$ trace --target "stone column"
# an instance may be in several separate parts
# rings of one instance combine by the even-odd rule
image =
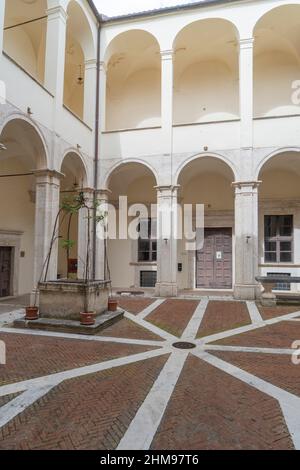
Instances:
[[[241,129],[241,149],[252,149],[253,145],[253,47],[254,39],[252,38],[240,39],[239,75],[240,79],[240,107]]]
[[[107,71],[105,62],[100,62],[100,97],[99,95],[100,103],[100,129],[103,133],[106,129],[106,113],[107,91]]]
[[[101,280],[106,280],[108,277],[106,262],[106,258],[107,254],[106,251],[107,245],[105,239],[107,227],[108,219],[107,217],[103,222],[99,222],[97,225],[96,244],[96,254],[95,252],[96,260],[96,279]],[[107,189],[97,190],[97,200],[99,204],[98,211],[97,210],[99,216],[108,212],[108,204],[111,191]]]
[[[161,52],[161,117],[162,121],[163,145],[163,153],[167,155],[172,155],[173,125],[173,50],[166,50]]]
[[[78,279],[85,279],[86,269],[87,254],[88,244],[88,217],[89,213],[88,209],[84,208],[79,210],[78,217]],[[90,230],[89,261],[89,275],[91,275],[93,267],[93,216],[94,214],[92,209],[90,212]],[[94,190],[91,188],[85,188],[80,191],[84,196],[86,203],[88,207],[93,207],[94,199]]]
[[[258,291],[258,286],[255,278],[258,274],[258,191],[259,181],[249,182],[245,182],[232,183],[235,189],[235,285],[234,290],[235,298],[245,300],[254,300]]]
[[[84,87],[84,111],[83,118],[84,122],[90,126],[90,127],[94,127],[95,119],[96,106],[95,99],[96,85],[97,73],[97,63],[96,59],[95,59],[85,61]]]
[[[45,74],[44,85],[55,97],[56,106],[59,107],[63,105],[64,81],[66,38],[66,30],[67,14],[64,8],[60,5],[56,5],[46,11],[48,16],[47,23],[46,49],[45,58]]]
[[[45,263],[50,249],[51,241],[55,224],[59,211],[60,189],[60,180],[63,176],[62,174],[51,170],[35,170],[36,184],[36,192],[35,199],[36,203],[35,212],[35,230],[34,253],[34,293],[39,281],[43,280],[45,272]],[[57,280],[58,242],[57,238],[52,249],[52,253],[49,262],[49,267],[47,276],[47,280]]]
[[[157,246],[157,274],[156,295],[162,297],[172,297],[177,296],[178,292],[177,279],[177,225],[178,221],[177,200],[178,186],[161,186],[157,188]]]

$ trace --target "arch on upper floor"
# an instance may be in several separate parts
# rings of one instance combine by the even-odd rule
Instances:
[[[4,33],[3,38],[3,48],[5,53],[9,56],[27,72],[40,83],[44,83],[47,24],[46,12],[48,7],[47,0],[37,0],[34,2],[25,2],[21,0],[8,0],[5,5]],[[27,22],[33,19],[37,19],[37,21],[31,22]]]
[[[174,124],[182,124],[233,119],[239,117],[239,53],[238,48],[239,34],[235,25],[228,20],[216,18],[198,20],[187,25],[179,31],[173,43],[174,57]]]
[[[291,3],[275,7],[266,12],[260,17],[256,23],[253,31],[254,43],[254,117],[263,117],[298,114],[300,110],[299,104],[293,100],[293,84],[300,75],[300,35],[298,18],[300,14],[300,5]]]
[[[93,94],[96,90],[89,90],[85,87],[86,71],[86,66],[89,61],[96,60],[96,46],[92,28],[86,13],[80,3],[76,0],[69,0],[67,7],[67,18],[66,43],[65,62],[64,85],[64,104],[73,112],[82,119],[84,118],[84,107],[88,92]]]
[[[282,147],[272,152],[264,157],[259,163],[256,168],[255,173],[255,179],[259,181],[261,173],[262,172],[264,168],[266,168],[269,163],[272,162],[274,157],[278,157],[279,155],[290,154],[299,154],[300,156],[300,147]]]
[[[161,124],[161,70],[160,47],[158,41],[151,33],[137,29],[132,29],[117,35],[110,43],[106,51],[105,60],[107,71],[106,94],[106,130],[114,130],[157,126]]]

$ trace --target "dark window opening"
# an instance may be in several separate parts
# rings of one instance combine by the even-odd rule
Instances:
[[[153,288],[155,287],[157,280],[157,272],[155,271],[141,271],[140,274],[140,286],[146,288],[146,287]]]
[[[156,219],[142,219],[138,227],[139,234],[138,245],[138,262],[157,262],[157,228]]]

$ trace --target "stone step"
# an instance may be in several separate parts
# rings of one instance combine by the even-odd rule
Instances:
[[[42,330],[69,333],[91,335],[95,335],[106,328],[120,320],[124,317],[124,311],[119,309],[115,312],[107,312],[98,316],[96,319],[95,325],[89,326],[81,325],[79,321],[49,318],[40,318],[37,320],[29,321],[24,318],[14,321],[14,328]]]

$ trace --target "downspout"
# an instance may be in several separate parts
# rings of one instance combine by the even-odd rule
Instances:
[[[97,40],[97,61],[96,84],[96,97],[95,120],[95,143],[94,166],[94,206],[93,229],[93,264],[92,268],[93,272],[93,279],[96,280],[97,239],[97,223],[96,219],[97,213],[97,205],[96,207],[97,199],[98,182],[99,166],[99,134],[100,130],[99,126],[100,118],[99,120],[100,114],[100,48],[101,28],[101,24],[100,19],[98,23]]]

